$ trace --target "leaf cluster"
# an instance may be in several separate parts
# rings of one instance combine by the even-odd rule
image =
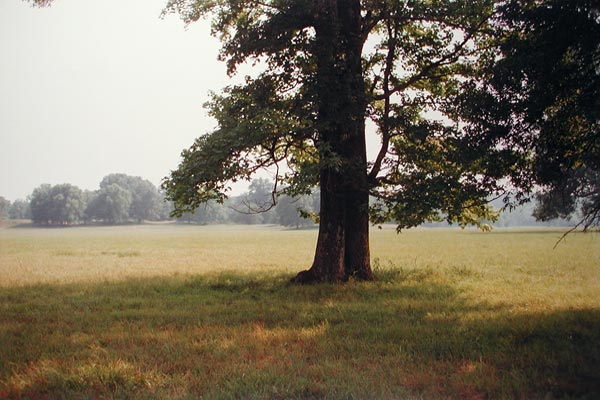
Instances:
[[[600,11],[596,0],[559,1],[555,0],[539,1],[513,0],[502,3],[495,26],[499,40],[493,48],[497,55],[481,67],[481,77],[465,84],[465,90],[457,108],[473,137],[491,140],[497,149],[513,150],[516,167],[509,172],[514,186],[524,194],[535,188],[541,191],[537,198],[541,204],[535,215],[542,220],[570,216],[580,212],[584,226],[600,223],[600,187],[598,177],[600,166]]]

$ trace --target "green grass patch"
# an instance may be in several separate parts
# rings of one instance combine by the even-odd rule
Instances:
[[[126,228],[108,236],[104,230],[76,230],[81,236],[62,233],[60,242],[40,231],[31,236],[0,232],[0,245],[11,242],[12,249],[0,256],[0,268],[28,254],[34,264],[43,253],[51,270],[70,267],[72,258],[106,273],[106,264],[125,262],[126,275],[68,271],[59,277],[47,277],[40,273],[29,282],[18,273],[4,277],[0,292],[0,398],[172,398],[176,399],[209,398],[340,398],[454,398],[458,399],[505,398],[597,398],[600,394],[600,316],[598,242],[593,236],[575,235],[555,251],[551,250],[559,233],[542,232],[482,234],[465,231],[418,231],[398,236],[389,232],[373,232],[374,266],[378,281],[370,283],[351,282],[344,285],[291,286],[288,282],[299,265],[292,264],[301,256],[286,246],[291,239],[300,250],[313,243],[315,232],[247,230],[168,230],[160,231]],[[194,246],[197,253],[222,251],[220,239],[234,237],[228,244],[231,259],[223,258],[221,265],[188,267],[187,251],[172,238]],[[159,253],[171,268],[144,270],[138,260],[149,264]],[[246,268],[235,268],[237,257],[251,264]],[[289,259],[279,269],[269,259]],[[134,256],[118,257],[121,251],[140,252]],[[73,255],[52,253],[60,251],[79,251]]]

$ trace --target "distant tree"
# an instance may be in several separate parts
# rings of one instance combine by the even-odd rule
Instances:
[[[51,190],[52,186],[49,184],[43,184],[33,190],[31,197],[30,203],[30,207],[32,216],[32,222],[40,224],[49,224],[51,220],[50,216],[51,204]]]
[[[229,198],[224,201],[224,205],[228,212],[228,217],[229,221],[235,224],[250,225],[254,225],[263,224],[265,218],[264,212],[257,212],[256,209],[250,209],[248,201],[248,192],[240,196]],[[198,209],[202,209],[202,205],[198,205]]]
[[[173,205],[171,201],[167,200],[165,195],[164,192],[160,191],[160,198],[161,198],[159,211],[158,214],[158,219],[162,221],[166,221],[172,219],[171,214],[173,210]]]
[[[280,224],[286,226],[308,226],[314,224],[314,219],[306,218],[309,214],[314,218],[314,204],[318,204],[318,196],[306,195],[293,198],[287,195],[281,195],[273,208],[273,182],[265,178],[253,179],[249,186],[248,191],[239,196],[228,199],[222,204],[212,199],[201,205],[192,213],[186,212],[177,219],[187,223],[212,224],[232,223],[246,225],[269,224]]]
[[[283,226],[292,226],[298,228],[314,225],[314,221],[307,217],[309,213],[313,213],[312,202],[313,204],[312,198],[308,196],[304,196],[297,198],[293,198],[284,194],[278,200],[275,209],[277,216],[277,222]]]
[[[227,209],[224,205],[214,201],[210,201],[201,205],[192,213],[186,213],[179,218],[180,221],[191,222],[203,225],[214,224],[220,224],[228,222],[229,218]]]
[[[83,221],[85,207],[85,203],[82,190],[75,186],[70,184],[61,184],[59,185],[55,185],[52,189],[52,215],[51,215],[53,223],[61,225],[66,225],[75,224]]]
[[[34,190],[31,197],[30,205],[33,222],[41,224],[52,225],[69,225],[78,223],[82,221],[84,216],[85,204],[82,191],[77,187],[70,184],[62,184],[53,186],[48,184],[44,184]]]
[[[129,221],[129,211],[131,206],[132,198],[131,192],[120,185],[115,183],[104,185],[90,202],[86,210],[86,215],[91,219],[103,221],[110,224],[120,224]]]
[[[159,220],[162,221],[166,221],[174,219],[171,215],[173,211],[173,207],[171,202],[167,201],[164,201],[160,210],[159,215]]]
[[[104,176],[99,185],[100,189],[104,188],[113,184],[116,184],[129,191],[130,181],[135,178],[123,173],[115,173]]]
[[[273,185],[274,185],[272,181],[265,178],[258,178],[252,180],[249,186],[249,190],[247,196],[249,208],[259,211],[267,211],[273,204]]]
[[[89,213],[91,209],[90,208],[90,204],[94,201],[96,197],[98,192],[96,191],[88,190],[84,190],[83,193],[83,199],[86,206],[84,210],[84,215],[83,217],[84,223],[88,223],[92,221],[94,218]]]
[[[144,220],[158,220],[161,206],[162,198],[157,188],[152,183],[147,180],[140,179],[132,181],[133,187],[131,187],[132,193],[132,203],[130,209],[130,217],[141,222]]]
[[[130,192],[131,198],[131,202],[128,217],[140,222],[144,220],[155,220],[159,218],[159,214],[161,207],[161,203],[163,199],[158,190],[151,182],[142,178],[118,173],[120,174],[111,174],[103,178],[100,184],[101,189],[109,186],[115,184]]]
[[[17,199],[11,205],[9,212],[9,219],[31,219],[31,213],[29,201],[25,200]]]
[[[565,227],[574,225],[571,221],[564,219],[558,219],[550,221],[540,221],[534,217],[534,211],[537,205],[537,201],[531,201],[515,207],[505,208],[502,199],[498,199],[493,202],[497,208],[502,210],[498,219],[493,225],[497,227],[514,227],[537,226],[558,226]]]
[[[1,196],[0,197],[0,220],[9,218],[9,212],[11,205],[10,201]]]

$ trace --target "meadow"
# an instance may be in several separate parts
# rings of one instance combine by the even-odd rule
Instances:
[[[317,235],[316,230],[287,230],[275,227],[154,225],[44,229],[15,227],[0,229],[0,399],[172,398],[343,399],[391,398],[404,399],[592,399],[600,397],[600,237],[599,233],[573,233],[553,249],[563,230],[495,230],[489,233],[455,229],[418,229],[396,234],[392,228],[373,229],[371,236],[372,259],[377,282],[298,286],[287,283],[295,273],[310,266]]]

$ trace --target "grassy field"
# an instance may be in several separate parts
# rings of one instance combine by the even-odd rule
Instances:
[[[600,236],[596,233],[571,235],[553,250],[562,232],[549,230],[479,232],[468,230],[415,230],[396,235],[392,229],[372,230],[372,256],[378,282],[300,287],[287,284],[294,273],[310,265],[317,232],[265,228],[147,225],[114,228],[100,227],[57,229],[13,228],[0,230],[0,399],[11,398],[157,398],[190,399],[201,398],[376,398],[425,399],[600,398]]]

